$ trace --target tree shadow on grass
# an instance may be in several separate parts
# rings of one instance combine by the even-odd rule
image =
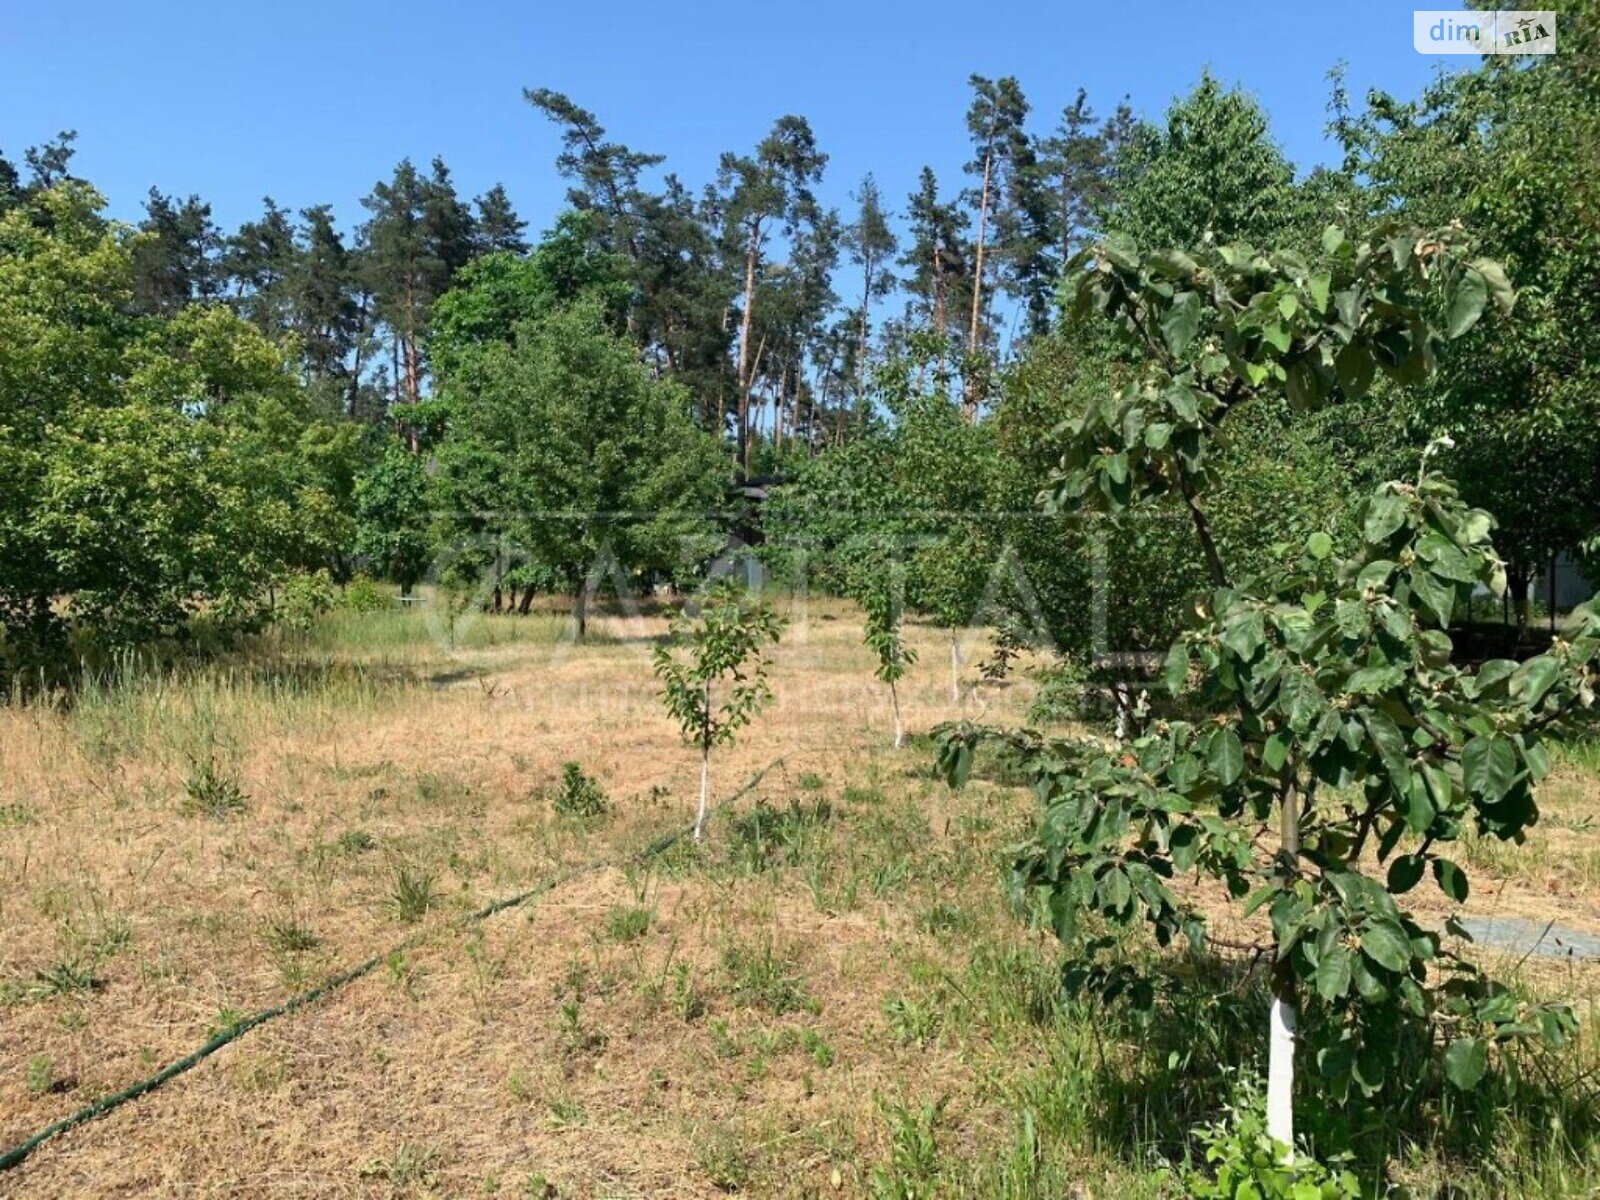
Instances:
[[[1352,1089],[1348,1101],[1336,1103],[1311,1054],[1316,1028],[1303,1027],[1295,1094],[1297,1132],[1320,1160],[1344,1157],[1368,1187],[1385,1178],[1404,1159],[1431,1161],[1450,1174],[1485,1181],[1489,1194],[1522,1194],[1524,1172],[1591,1162],[1600,1151],[1600,1110],[1592,1075],[1571,1053],[1531,1046],[1503,1052],[1504,1071],[1492,1072],[1473,1093],[1457,1091],[1444,1080],[1440,1065],[1441,1047],[1420,1027],[1402,1035],[1399,1060],[1382,1093],[1367,1099]],[[1130,1164],[1146,1170],[1153,1160],[1180,1162],[1192,1151],[1191,1130],[1221,1118],[1240,1072],[1264,1076],[1269,989],[1266,972],[1241,959],[1189,954],[1171,961],[1169,978],[1176,984],[1161,994],[1153,1018],[1137,1020],[1126,1010],[1084,1001],[1066,1002],[1085,1018],[1097,1021],[1115,1050],[1098,1056],[1093,1072],[1096,1139]],[[1407,1193],[1439,1199],[1470,1194],[1441,1183],[1435,1191]]]

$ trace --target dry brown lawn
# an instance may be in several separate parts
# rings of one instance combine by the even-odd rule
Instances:
[[[316,643],[163,680],[111,680],[67,708],[0,709],[0,1148],[187,1053],[217,1031],[374,954],[389,954],[373,972],[316,1004],[255,1029],[163,1088],[53,1141],[0,1180],[0,1196],[143,1197],[861,1195],[880,1187],[926,1129],[941,1156],[978,1163],[1005,1159],[1030,1078],[1074,1067],[1057,1032],[1027,1019],[1030,980],[1050,979],[1052,948],[1008,918],[999,887],[1004,846],[1023,825],[1026,796],[985,785],[952,797],[930,778],[927,745],[890,748],[891,713],[849,608],[814,601],[795,618],[774,662],[775,706],[713,763],[719,797],[760,781],[714,819],[705,848],[679,843],[648,862],[632,856],[691,819],[699,766],[658,707],[648,656],[659,618],[601,618],[590,646],[568,645],[557,616],[480,618],[457,631],[459,650],[420,616],[344,617]],[[1550,788],[1550,816],[1520,858],[1482,847],[1478,911],[1559,918],[1600,931],[1600,797],[1591,779],[1568,770]],[[944,633],[913,628],[921,657],[902,695],[913,735],[959,714],[1019,722],[1032,687],[1025,679],[952,703]],[[551,800],[567,760],[594,776],[611,800],[610,816],[589,822],[557,816]],[[1068,1152],[1089,1195],[1136,1194],[1132,1174],[1090,1140]],[[479,906],[559,878],[553,891],[479,922],[462,919]],[[1543,967],[1552,984],[1588,1003],[1592,971]],[[1020,979],[1013,997],[987,994],[1000,977]]]

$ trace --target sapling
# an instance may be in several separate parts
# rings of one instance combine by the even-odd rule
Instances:
[[[894,717],[894,749],[901,749],[904,744],[904,726],[898,696],[897,683],[917,658],[917,650],[905,644],[901,629],[900,610],[886,594],[874,591],[866,597],[866,621],[864,641],[877,657],[876,677],[888,685]]]
[[[701,841],[709,802],[711,752],[714,746],[728,744],[773,698],[767,679],[766,647],[777,643],[784,623],[769,607],[727,579],[713,586],[694,620],[682,612],[674,616],[669,638],[653,652],[653,668],[662,685],[661,697],[669,714],[678,724],[685,741],[700,748],[701,764],[699,802],[693,835],[696,842]]]
[[[1516,843],[1537,818],[1536,787],[1550,768],[1545,742],[1574,712],[1594,705],[1600,649],[1600,611],[1582,607],[1548,652],[1521,662],[1459,663],[1449,630],[1478,587],[1500,595],[1507,571],[1491,542],[1492,516],[1466,505],[1427,453],[1416,479],[1381,484],[1359,510],[1359,538],[1342,550],[1324,530],[1308,534],[1299,561],[1246,574],[1224,559],[1210,521],[1217,452],[1234,413],[1256,396],[1274,396],[1301,412],[1360,397],[1380,371],[1401,387],[1427,378],[1441,345],[1473,328],[1490,300],[1508,309],[1512,290],[1496,263],[1464,257],[1459,230],[1431,234],[1389,225],[1360,246],[1330,227],[1319,260],[1234,246],[1143,254],[1114,240],[1085,262],[1078,302],[1124,328],[1145,355],[1145,371],[1122,392],[1093,399],[1067,431],[1067,452],[1050,497],[1055,507],[1123,515],[1165,499],[1186,509],[1214,586],[1198,603],[1196,625],[1170,649],[1165,681],[1186,707],[1185,719],[1163,720],[1116,754],[1093,742],[953,728],[940,753],[952,783],[966,778],[978,740],[996,735],[1010,743],[1044,806],[1035,834],[1018,855],[1014,882],[1079,954],[1068,977],[1151,1009],[1159,980],[1143,977],[1098,927],[1148,922],[1160,944],[1207,942],[1207,914],[1168,881],[1194,872],[1218,880],[1243,911],[1267,917],[1256,947],[1271,965],[1267,1133],[1285,1157],[1295,1145],[1292,1100],[1297,1043],[1308,1039],[1321,1102],[1336,1105],[1415,1077],[1402,1053],[1410,1037],[1445,1047],[1438,1066],[1450,1086],[1471,1091],[1522,1037],[1561,1045],[1576,1025],[1566,1005],[1521,1003],[1401,905],[1428,875],[1450,906],[1467,900],[1467,873],[1447,854],[1469,832]],[[1470,941],[1453,913],[1444,931]]]

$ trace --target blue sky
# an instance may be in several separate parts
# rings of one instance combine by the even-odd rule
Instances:
[[[963,121],[969,72],[1018,76],[1043,129],[1081,85],[1104,112],[1126,94],[1140,114],[1155,116],[1205,68],[1252,91],[1268,109],[1279,144],[1303,169],[1331,156],[1323,135],[1330,65],[1345,61],[1353,96],[1373,86],[1413,95],[1446,59],[1420,57],[1412,48],[1411,7],[1380,0],[1317,6],[1292,3],[1129,3],[1091,6],[1072,0],[963,4],[817,0],[807,3],[442,3],[434,0],[139,3],[135,0],[0,0],[0,149],[10,156],[66,127],[79,131],[77,169],[109,195],[113,214],[134,219],[147,188],[206,197],[225,229],[256,214],[264,194],[292,207],[331,202],[346,224],[359,219],[358,199],[404,155],[420,162],[442,155],[469,195],[503,180],[526,220],[539,229],[559,210],[563,189],[550,164],[558,146],[554,130],[520,98],[523,86],[554,86],[597,113],[618,140],[669,155],[669,166],[695,187],[710,178],[722,149],[746,149],[785,111],[806,115],[831,158],[825,194],[840,205],[868,169],[898,208],[926,162],[952,191],[966,150]]]

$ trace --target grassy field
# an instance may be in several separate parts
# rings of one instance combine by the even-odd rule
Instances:
[[[221,1029],[376,954],[377,968],[324,1000],[253,1030],[165,1087],[59,1138],[0,1180],[0,1196],[617,1196],[1134,1197],[1172,1194],[1159,1168],[1184,1152],[1189,1128],[1216,1115],[1228,1085],[1218,1066],[1258,1051],[1255,986],[1220,968],[1210,997],[1146,1030],[1057,994],[1057,947],[1015,921],[1000,890],[1006,847],[1026,828],[1030,797],[992,777],[955,796],[932,781],[925,737],[893,751],[890,710],[850,608],[815,602],[795,613],[773,671],[777,705],[713,764],[716,796],[742,795],[716,812],[706,843],[640,853],[691,820],[699,766],[656,704],[648,652],[663,620],[599,618],[591,645],[571,646],[560,616],[476,617],[449,632],[422,611],[332,615],[309,634],[228,662],[157,677],[128,669],[91,682],[70,706],[0,709],[0,1150],[184,1054]],[[1591,1096],[1600,1056],[1592,1030],[1600,966],[1498,956],[1497,965],[1531,991],[1573,999],[1586,1026],[1581,1044],[1516,1093],[1499,1093],[1469,1114],[1427,1105],[1396,1125],[1379,1112],[1365,1137],[1401,1154],[1395,1174],[1418,1196],[1591,1196],[1600,1185]],[[1600,930],[1600,763],[1592,750],[1570,753],[1545,793],[1546,817],[1523,849],[1474,844],[1474,912]],[[1033,688],[1025,676],[952,702],[944,633],[913,628],[921,657],[902,695],[913,734],[960,714],[1020,723]],[[568,760],[595,779],[610,802],[600,816],[561,815],[555,803]],[[548,892],[479,921],[469,918],[486,903],[555,881]]]

